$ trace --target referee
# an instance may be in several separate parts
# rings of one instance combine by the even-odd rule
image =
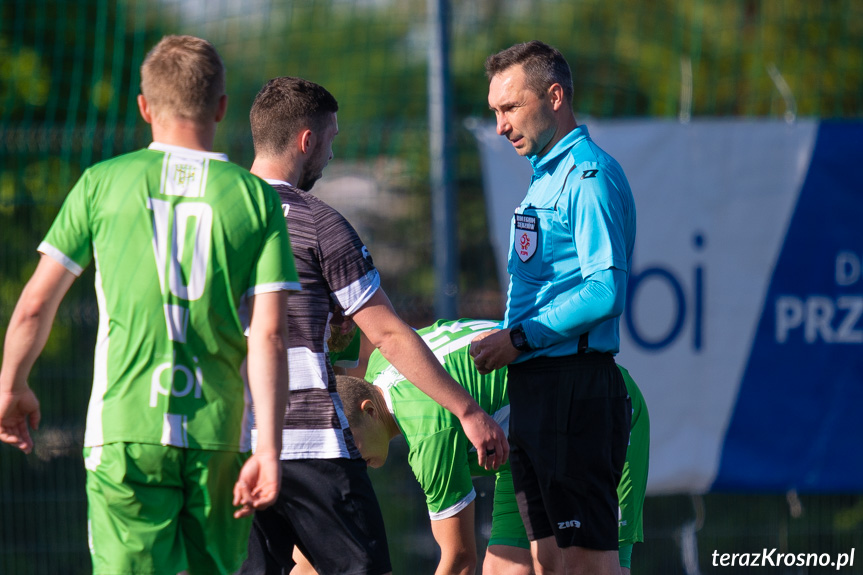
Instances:
[[[511,275],[504,329],[476,339],[470,352],[482,374],[509,364],[511,466],[516,495],[537,570],[556,569],[562,555],[567,573],[618,574],[618,502],[616,490],[624,466],[631,415],[630,400],[613,356],[619,350],[619,317],[622,312],[635,235],[635,207],[630,187],[619,164],[592,141],[586,126],[578,124],[572,111],[572,75],[561,52],[537,40],[511,47],[487,58],[485,66],[489,83],[488,104],[496,117],[498,133],[509,140],[519,155],[527,157],[534,169],[529,190],[513,216],[508,270]]]

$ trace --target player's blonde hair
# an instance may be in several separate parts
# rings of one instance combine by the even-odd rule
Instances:
[[[141,67],[141,91],[156,117],[185,119],[200,122],[212,121],[218,109],[219,100],[225,93],[225,68],[219,54],[210,42],[193,36],[183,35],[170,35],[164,37],[147,55]]]
[[[344,412],[350,426],[356,427],[360,423],[361,409],[361,405],[364,400],[373,400],[373,395],[375,392],[373,385],[363,379],[357,377],[345,375],[336,375],[337,390],[342,402]]]

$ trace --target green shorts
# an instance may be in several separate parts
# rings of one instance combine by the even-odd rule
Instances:
[[[525,528],[518,508],[510,469],[507,463],[496,474],[494,497],[493,501],[492,524],[488,545],[502,545],[526,549],[530,548]]]
[[[175,574],[187,569],[190,574],[229,574],[238,570],[246,556],[251,517],[238,520],[233,518],[232,490],[241,468],[251,454],[243,453],[188,449],[159,445],[132,443],[114,443],[103,446],[84,449],[88,511],[89,540],[94,573],[127,574]]]

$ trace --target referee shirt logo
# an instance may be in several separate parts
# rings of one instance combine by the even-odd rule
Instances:
[[[522,262],[527,262],[535,253],[538,241],[538,218],[535,216],[515,213],[515,225],[514,244],[513,248]]]

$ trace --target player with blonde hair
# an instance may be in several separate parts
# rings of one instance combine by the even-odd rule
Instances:
[[[401,434],[409,445],[408,461],[425,494],[433,534],[442,552],[436,574],[475,573],[476,555],[473,477],[494,474],[495,480],[491,532],[482,568],[484,575],[525,575],[534,572],[527,534],[519,513],[509,464],[493,472],[478,468],[476,455],[456,420],[421,392],[376,350],[370,357],[365,380],[344,376],[338,378],[338,390],[355,439],[364,459],[373,467],[381,467],[386,460],[390,441]],[[507,368],[502,368],[483,375],[476,368],[468,351],[472,340],[497,328],[497,321],[461,319],[457,321],[441,321],[417,331],[443,366],[504,428],[508,428],[510,409],[507,387]],[[647,477],[649,442],[649,417],[642,394],[627,371],[618,365],[632,400],[633,410],[630,443],[618,492],[619,506],[619,544],[618,557],[622,573],[629,573],[633,543],[643,540],[642,513]],[[558,554],[555,568],[560,570],[564,555]]]
[[[166,36],[148,53],[141,70],[140,114],[153,130],[151,146],[91,166],[73,187],[38,251],[43,254],[13,313],[6,336],[0,382],[0,439],[29,453],[34,445],[28,428],[39,428],[39,402],[26,379],[45,344],[59,305],[70,285],[94,261],[99,318],[93,381],[84,444],[91,552],[94,573],[226,574],[236,572],[244,558],[252,513],[273,504],[280,486],[281,419],[287,400],[286,329],[284,323],[286,292],[299,286],[278,196],[269,185],[212,150],[216,127],[226,112],[224,68],[216,49],[206,40],[189,36]],[[251,456],[250,427],[252,400],[258,429],[257,451]],[[244,384],[240,368],[247,357],[248,389]]]

